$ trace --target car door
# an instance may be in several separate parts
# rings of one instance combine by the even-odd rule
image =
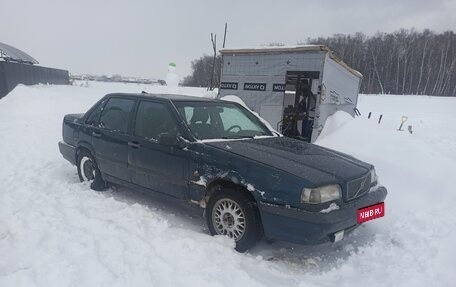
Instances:
[[[149,189],[169,195],[178,198],[184,198],[188,188],[187,184],[189,152],[185,149],[175,146],[164,145],[159,143],[159,136],[164,133],[169,135],[178,136],[180,132],[176,117],[169,106],[165,103],[156,101],[146,100],[141,100],[138,105],[136,114],[132,131],[132,140],[129,144],[128,157],[128,164],[133,183]]]
[[[98,126],[92,128],[92,145],[95,152],[95,156],[101,171],[106,174],[125,181],[131,181],[127,169],[129,136],[128,132],[132,117],[133,110],[136,100],[131,98],[111,97],[108,100],[101,113]]]

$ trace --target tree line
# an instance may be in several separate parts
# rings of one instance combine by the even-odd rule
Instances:
[[[336,34],[330,37],[308,38],[306,44],[322,44],[327,46],[335,52],[336,56],[355,69],[364,74],[360,92],[368,94],[407,94],[445,96],[456,96],[456,34],[452,31],[437,33],[429,30],[419,31],[402,29],[391,33],[377,33],[371,37],[362,33],[348,34]],[[204,56],[192,62],[193,73],[184,79],[183,85],[196,86],[209,86],[213,65],[212,56]],[[221,60],[219,55],[215,61],[216,85],[220,82]]]
[[[216,56],[215,61],[215,69],[214,66],[214,56],[204,55],[199,58],[194,60],[193,60],[191,64],[192,68],[192,73],[184,78],[182,82],[182,86],[205,87],[211,88],[214,87],[219,87],[221,74],[221,55]],[[211,86],[211,78],[213,82]],[[212,73],[215,75],[212,78]]]
[[[350,66],[361,72],[364,76],[361,88],[361,93],[404,94],[417,94],[441,96],[456,96],[456,36],[454,32],[450,31],[439,33],[435,33],[429,30],[425,30],[421,32],[403,29],[392,33],[378,33],[370,37],[360,33],[349,35],[337,34],[330,37],[322,38],[308,39],[308,43],[326,45],[335,51],[336,55]]]

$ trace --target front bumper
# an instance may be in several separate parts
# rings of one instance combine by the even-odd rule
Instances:
[[[60,140],[58,144],[60,152],[64,158],[74,165],[76,165],[75,147],[66,143]]]
[[[340,205],[338,210],[334,210],[328,213],[315,212],[262,202],[259,203],[259,208],[265,234],[265,236],[269,238],[302,244],[316,244],[323,243],[330,240],[336,232],[343,230],[348,232],[360,225],[357,222],[357,213],[358,209],[382,202],[386,198],[387,192],[386,188],[382,186],[378,186],[373,188],[367,193],[359,198]]]

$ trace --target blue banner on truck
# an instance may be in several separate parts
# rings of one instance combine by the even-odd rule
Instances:
[[[257,91],[266,91],[266,83],[244,83],[244,90]]]
[[[285,92],[286,88],[286,85],[284,84],[273,84],[273,92]]]
[[[222,89],[237,90],[238,88],[238,83],[236,82],[221,82],[220,85],[220,89]]]

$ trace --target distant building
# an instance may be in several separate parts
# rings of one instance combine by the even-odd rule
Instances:
[[[37,67],[38,61],[26,53],[14,47],[0,42],[0,98],[5,96],[19,84],[32,85],[41,83],[56,84],[69,84],[69,71],[46,67],[38,66]]]

